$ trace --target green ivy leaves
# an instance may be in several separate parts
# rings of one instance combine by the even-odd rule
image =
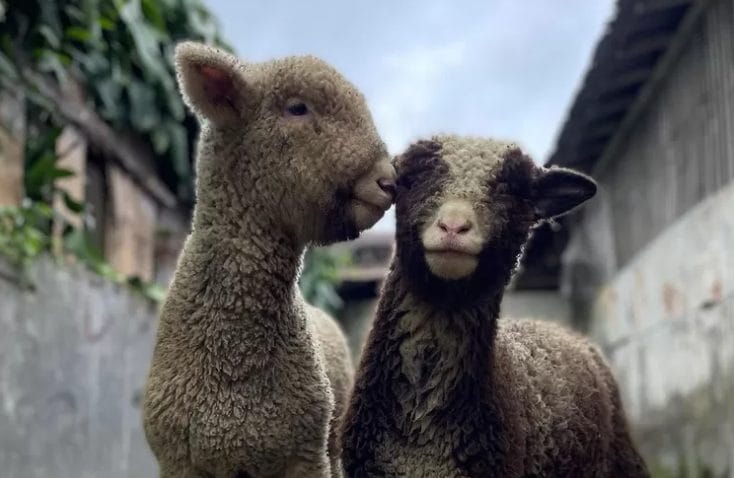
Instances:
[[[340,269],[349,265],[351,258],[347,253],[340,253],[328,248],[312,248],[305,254],[303,272],[299,281],[299,286],[306,301],[315,306],[334,314],[343,306],[343,302],[335,287],[339,279],[338,274]]]
[[[61,84],[69,73],[82,80],[89,100],[95,102],[95,110],[115,129],[132,131],[147,143],[156,156],[155,168],[165,183],[185,201],[192,200],[193,180],[190,151],[196,132],[196,122],[187,120],[187,113],[176,87],[173,59],[174,44],[179,40],[190,39],[226,46],[220,39],[216,22],[200,0],[30,0],[7,12],[0,34],[0,80],[12,81],[18,75],[19,53],[32,60],[34,68],[51,76]],[[42,100],[28,91],[29,98]]]

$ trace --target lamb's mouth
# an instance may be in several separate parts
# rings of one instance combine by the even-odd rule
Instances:
[[[477,254],[465,249],[458,247],[446,247],[442,248],[426,249],[426,254],[439,255],[443,255],[447,257],[462,257],[467,256],[476,258]]]
[[[379,204],[373,201],[369,201],[353,196],[352,199],[352,208],[355,224],[358,230],[364,230],[371,227],[382,218],[389,205]]]
[[[366,195],[361,195],[354,194],[352,198],[354,202],[365,206],[369,208],[378,210],[382,213],[387,210],[391,206],[393,201],[393,197],[385,192],[380,194],[370,195],[370,198],[363,197]]]
[[[425,250],[426,263],[433,274],[443,279],[454,280],[466,277],[473,273],[478,263],[478,254],[457,248],[443,248],[441,249],[435,249]]]
[[[386,207],[373,201],[368,201],[355,196],[354,195],[353,200],[356,204],[359,204],[369,209],[374,210],[380,213],[382,213],[388,209],[389,205]]]

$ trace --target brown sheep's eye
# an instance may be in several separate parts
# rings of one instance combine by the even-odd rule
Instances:
[[[302,102],[295,102],[288,105],[286,109],[289,114],[293,116],[302,116],[307,115],[309,111],[307,105]]]

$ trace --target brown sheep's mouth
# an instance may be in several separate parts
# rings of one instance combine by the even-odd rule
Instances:
[[[429,249],[425,249],[426,254],[441,254],[451,256],[451,255],[460,256],[467,256],[476,257],[478,254],[461,247],[457,246],[455,247],[448,247]]]

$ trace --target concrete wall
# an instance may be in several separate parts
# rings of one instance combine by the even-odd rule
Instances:
[[[2,262],[0,278],[0,476],[7,478],[55,477],[60,478],[134,477],[139,478],[156,476],[156,466],[142,433],[139,401],[152,349],[155,331],[155,311],[151,305],[127,291],[104,281],[78,267],[57,267],[47,259],[34,265],[30,274],[36,290],[23,290],[7,277],[13,274]]]
[[[717,476],[734,476],[734,248],[734,183],[690,211],[654,240],[601,289],[594,307],[592,334],[604,347],[619,380],[628,413],[637,430],[641,446],[650,461],[668,469],[690,468],[688,476],[701,476],[693,469],[705,465],[717,472]]]
[[[573,221],[571,238],[563,257],[562,292],[574,302],[574,319],[603,346],[619,380],[623,398],[643,452],[659,476],[701,477],[705,468],[720,476],[734,476],[734,248],[734,6],[734,0],[710,0],[677,58],[672,63],[648,103],[607,161],[592,172],[601,189],[596,198],[584,207],[580,221]]]

